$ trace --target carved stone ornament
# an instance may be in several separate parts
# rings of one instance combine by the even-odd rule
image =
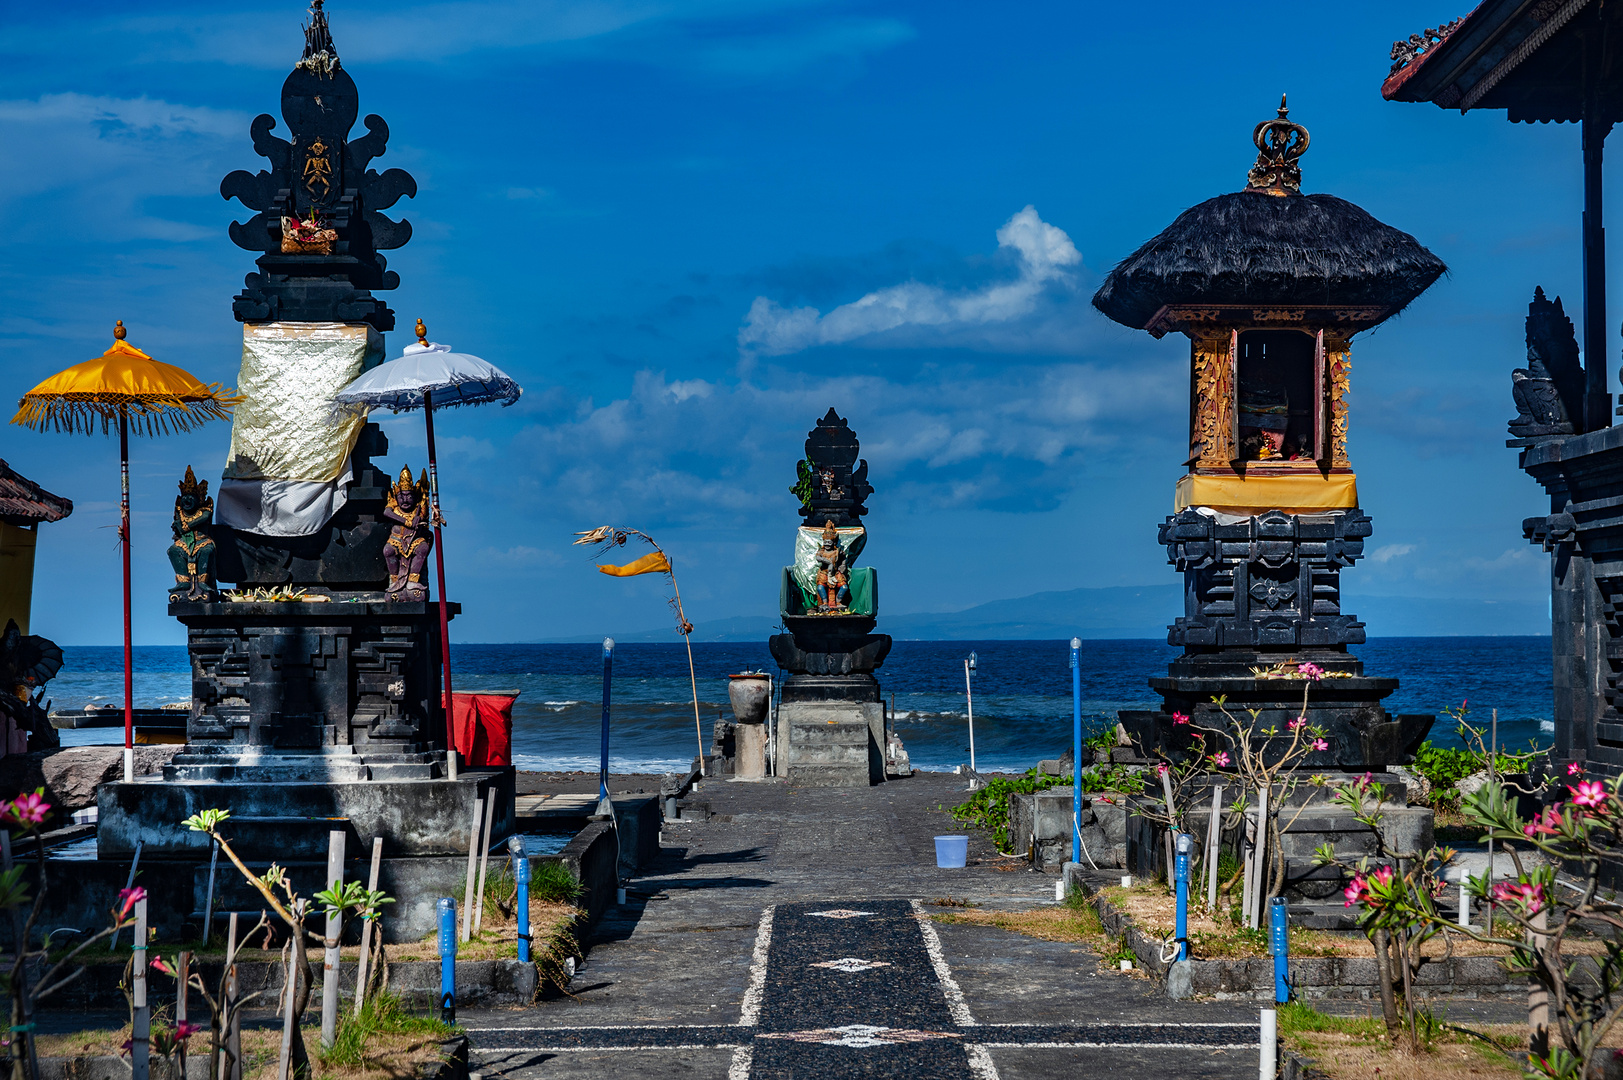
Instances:
[[[1259,152],[1257,160],[1249,172],[1246,190],[1281,196],[1300,193],[1301,173],[1297,162],[1311,144],[1307,128],[1288,120],[1286,97],[1282,95],[1277,117],[1258,124],[1254,130],[1253,141]]]
[[[1565,314],[1559,296],[1551,302],[1538,286],[1528,309],[1525,325],[1527,367],[1512,371],[1512,393],[1519,414],[1507,424],[1515,444],[1524,445],[1547,438],[1558,438],[1573,434],[1576,429],[1571,417],[1581,412],[1584,378],[1573,324]]]
[[[1436,28],[1428,28],[1407,38],[1393,43],[1390,56],[1393,61],[1389,74],[1395,73],[1412,63],[1419,57],[1429,52],[1446,40],[1463,21],[1463,16]]]

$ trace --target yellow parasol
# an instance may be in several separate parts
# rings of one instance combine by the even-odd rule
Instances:
[[[93,434],[99,420],[103,434],[109,434],[116,419],[120,442],[121,470],[121,517],[119,536],[122,551],[125,689],[125,734],[124,779],[133,780],[133,712],[128,437],[132,426],[137,434],[155,435],[192,429],[212,419],[228,419],[231,406],[242,400],[215,384],[205,384],[180,368],[153,360],[149,355],[125,343],[126,329],[120,319],[115,325],[113,346],[100,356],[57,373],[23,395],[12,423],[40,430]]]

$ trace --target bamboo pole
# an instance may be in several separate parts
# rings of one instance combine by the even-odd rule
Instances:
[[[473,931],[476,935],[481,930],[490,842],[495,802],[494,792],[486,801],[478,880],[475,896],[475,910],[473,916]]]
[[[339,1009],[342,917],[343,913],[341,908],[329,908],[326,917],[323,942],[324,948],[321,1042],[323,1047],[330,1049],[335,1043]],[[326,878],[328,888],[341,891],[344,874],[344,863],[346,836],[344,830],[330,830]]]
[[[1215,915],[1217,904],[1218,870],[1222,833],[1221,826],[1223,785],[1215,785],[1213,793],[1213,801],[1207,839],[1207,859],[1206,892],[1209,911]]]
[[[364,1002],[368,976],[370,941],[375,920],[370,918],[363,921],[359,966],[356,985],[354,1013],[358,1017],[361,1013]],[[373,839],[371,863],[367,889],[372,893],[377,890],[381,863],[383,839],[379,836]]]
[[[483,815],[484,798],[477,798],[474,804],[467,864],[465,895],[462,917],[460,940],[465,942],[470,940],[472,926],[471,917],[481,823]]]

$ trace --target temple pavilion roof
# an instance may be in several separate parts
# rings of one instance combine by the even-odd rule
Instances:
[[[0,460],[0,520],[15,525],[27,525],[39,522],[54,522],[69,516],[73,509],[71,501],[46,491],[37,484],[13,470],[4,460]]]

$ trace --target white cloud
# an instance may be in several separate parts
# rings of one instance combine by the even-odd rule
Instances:
[[[974,291],[955,292],[913,281],[881,289],[823,314],[813,307],[787,308],[764,296],[756,297],[737,336],[740,353],[746,355],[783,355],[819,345],[843,343],[910,328],[928,330],[935,344],[958,330],[1011,323],[1035,314],[1044,295],[1056,285],[1071,284],[1083,259],[1065,231],[1043,221],[1032,205],[1016,213],[997,231],[998,249],[1014,258],[1018,274],[1013,281],[994,282]]]
[[[1393,560],[1410,554],[1415,551],[1415,546],[1411,544],[1392,544],[1379,547],[1368,554],[1367,558],[1369,562],[1376,564],[1386,564]]]

